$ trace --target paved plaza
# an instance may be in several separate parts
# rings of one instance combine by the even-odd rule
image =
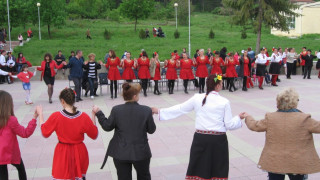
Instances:
[[[156,133],[149,135],[149,141],[153,156],[151,162],[151,174],[153,180],[183,180],[187,169],[190,148],[195,130],[194,125],[195,113],[190,113],[174,120],[163,122],[159,122],[156,114],[154,117],[157,127]],[[233,93],[223,90],[220,94],[230,100],[233,115],[237,115],[241,112],[245,111],[252,115],[257,119],[263,118],[266,112],[271,112],[276,111],[276,94],[286,87],[295,87],[300,94],[299,109],[303,111],[311,114],[314,119],[320,120],[319,102],[320,96],[320,81],[317,77],[313,76],[311,80],[303,80],[300,74],[288,80],[281,76],[282,82],[280,82],[278,87],[265,86],[265,90],[261,91],[256,87],[246,92],[239,90]],[[229,179],[234,180],[263,180],[267,179],[267,173],[257,168],[257,163],[264,145],[265,133],[250,132],[244,123],[242,128],[237,130],[228,132],[230,163]],[[54,149],[58,141],[54,132],[47,140],[42,136],[38,125],[33,136],[27,139],[18,138],[24,163],[26,167],[29,180],[46,180],[50,179],[52,162]],[[19,81],[10,85],[6,84],[0,85],[0,89],[5,90],[10,92],[14,99],[15,113],[20,123],[25,126],[32,117],[36,105],[43,105],[45,120],[51,113],[62,109],[58,99],[58,95],[60,90],[68,86],[68,81],[64,80],[59,80],[55,82],[53,104],[48,104],[47,88],[44,82],[36,81],[31,81],[31,95],[34,105],[24,105],[25,94]],[[87,180],[117,180],[116,170],[113,164],[112,158],[109,158],[107,164],[102,171],[100,168],[109,142],[113,135],[113,132],[104,132],[98,124],[99,132],[99,137],[95,140],[85,137],[85,143],[89,152],[90,163],[87,175]],[[147,99],[141,95],[139,103],[143,105],[160,107],[168,107],[183,102],[197,92],[193,87],[189,91],[189,95],[184,94],[182,90],[182,83],[179,83],[179,90],[170,95],[165,91],[159,96],[153,95],[152,90],[150,88]],[[108,86],[103,86],[103,96],[100,96],[93,100],[89,98],[83,97],[84,101],[75,104],[79,109],[87,113],[91,116],[91,108],[94,104],[99,106],[107,116],[109,115],[111,108],[116,105],[123,103],[123,99],[119,96],[116,100],[111,100],[107,90]],[[10,171],[9,175],[11,179],[18,179],[17,171],[11,166],[9,166]],[[319,154],[320,152],[320,135],[314,135],[315,145]],[[320,179],[320,173],[309,175],[309,179],[313,180]],[[137,179],[133,173],[134,179]]]

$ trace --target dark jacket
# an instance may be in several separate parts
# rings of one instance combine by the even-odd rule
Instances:
[[[69,61],[68,65],[65,66],[68,68],[70,68],[70,77],[73,78],[82,78],[83,74],[83,65],[84,61],[82,57],[79,59],[76,58],[76,56],[74,57],[72,57]]]
[[[302,59],[306,60],[305,61],[305,66],[313,66],[313,59],[318,58],[316,56],[312,55],[308,56],[310,55],[305,55],[307,56],[302,56]]]
[[[240,70],[238,75],[239,77],[243,77],[244,75],[244,61],[243,54],[239,60],[240,66]],[[252,59],[248,56],[247,56],[249,60],[249,65],[250,75],[251,77],[251,69]]]
[[[103,168],[107,160],[107,157],[110,156],[118,160],[122,160],[139,161],[148,159],[152,156],[148,141],[147,133],[151,134],[155,132],[156,128],[152,114],[152,111],[150,107],[140,105],[136,102],[128,102],[121,105],[114,106],[111,111],[109,118],[106,118],[102,111],[96,113],[99,123],[105,131],[110,131],[114,130],[114,135],[109,144],[105,159],[103,164],[101,168]]]

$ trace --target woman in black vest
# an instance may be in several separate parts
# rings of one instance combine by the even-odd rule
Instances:
[[[102,128],[107,132],[114,130],[114,135],[110,142],[102,167],[103,168],[109,156],[113,157],[114,164],[117,170],[118,180],[127,180],[132,179],[132,164],[137,171],[137,180],[151,180],[150,169],[151,150],[149,146],[147,133],[152,134],[155,132],[156,128],[152,114],[151,108],[138,104],[139,96],[141,89],[140,84],[134,83],[125,83],[122,85],[123,91],[123,97],[126,102],[125,104],[114,106],[108,118],[106,118],[103,112],[96,106],[93,107],[92,113],[96,115]]]

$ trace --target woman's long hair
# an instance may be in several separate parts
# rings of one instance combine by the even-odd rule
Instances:
[[[213,74],[211,76],[210,74],[206,80],[206,84],[207,90],[206,95],[202,102],[202,106],[204,106],[206,102],[206,99],[209,93],[215,90],[217,85],[221,83],[221,80],[216,79],[215,81],[215,78],[217,78],[217,75]]]
[[[6,126],[8,121],[10,118],[10,116],[14,116],[13,103],[12,97],[8,92],[1,90],[0,91],[0,124],[0,129]]]

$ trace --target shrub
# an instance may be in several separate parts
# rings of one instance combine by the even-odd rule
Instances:
[[[211,29],[209,33],[209,37],[210,39],[214,39],[215,35],[215,34],[212,29]]]
[[[242,31],[241,35],[241,39],[246,39],[247,37],[246,31]]]
[[[210,12],[213,14],[220,15],[221,11],[221,8],[220,7],[216,7],[215,9]]]
[[[120,20],[120,9],[119,8],[117,9],[110,10],[107,14],[108,18],[109,19],[113,21],[119,22]]]
[[[139,38],[142,39],[146,39],[146,34],[145,30],[141,29],[140,28],[139,34]]]
[[[174,33],[175,40],[176,38],[177,40],[180,36],[180,33],[177,29]]]
[[[111,34],[106,28],[104,32],[104,37],[106,40],[110,40],[111,38]]]

